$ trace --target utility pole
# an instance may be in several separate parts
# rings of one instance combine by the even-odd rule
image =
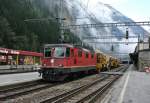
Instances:
[[[60,0],[60,13],[59,17],[60,29],[60,37],[61,35],[60,40],[62,44],[64,40],[64,31],[61,27],[65,26],[63,24],[63,20],[65,20],[61,17],[63,17],[63,0]]]
[[[150,50],[150,36],[148,39],[149,48]]]
[[[138,34],[138,53],[140,49],[140,34]]]
[[[58,31],[58,35],[60,35],[60,36],[59,40],[62,44],[64,40],[64,29],[67,29],[65,28],[61,28],[65,26],[64,25],[63,21],[67,19],[63,17],[63,0],[60,0],[59,2],[59,6],[58,17],[52,18],[41,18],[27,19],[23,20],[26,22],[32,22],[43,21],[52,20],[56,20],[59,26],[58,28],[59,30]]]

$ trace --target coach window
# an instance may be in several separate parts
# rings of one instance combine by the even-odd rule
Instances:
[[[66,48],[66,57],[70,57],[70,48]]]
[[[82,50],[78,50],[78,57],[82,57]]]
[[[89,56],[89,53],[87,51],[86,53],[86,58],[90,57]]]

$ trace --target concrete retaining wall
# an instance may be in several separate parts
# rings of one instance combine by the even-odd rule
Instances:
[[[1,67],[0,65],[0,70],[14,69],[20,69],[29,70],[33,70],[40,69],[41,66],[39,65],[2,65]]]
[[[145,66],[146,67],[150,67],[150,50],[144,50],[139,52],[138,61],[138,67],[139,71],[144,71]]]

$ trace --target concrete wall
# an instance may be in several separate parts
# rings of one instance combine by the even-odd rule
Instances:
[[[138,67],[139,71],[144,71],[144,68],[147,67],[145,66],[150,67],[150,50],[144,50],[139,52],[138,61]]]
[[[4,66],[0,66],[0,70],[13,69],[17,69],[30,70],[37,70],[41,68],[41,65],[2,65]]]
[[[147,43],[139,43],[139,50],[149,49],[149,44]]]

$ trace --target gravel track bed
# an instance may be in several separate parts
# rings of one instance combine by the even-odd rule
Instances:
[[[39,103],[49,98],[51,98],[59,95],[69,91],[71,90],[90,83],[93,81],[97,80],[97,78],[100,78],[104,75],[100,74],[96,74],[96,75],[89,76],[81,79],[66,83],[54,86],[54,87],[47,88],[36,92],[31,93],[27,95],[24,95],[14,99],[10,99],[6,101],[3,101],[3,103]],[[107,83],[107,81],[105,81],[105,82],[101,84],[102,83],[99,83],[92,88],[92,87],[90,88],[86,91],[84,91],[83,94],[82,94],[77,96],[78,97],[84,96],[82,95],[85,94],[87,94],[97,89],[94,88],[97,88]],[[72,98],[72,99],[67,102],[69,103],[74,101],[75,102],[74,100],[76,100],[76,98]]]
[[[87,77],[77,80],[67,83],[59,85],[46,89],[42,90],[38,92],[32,93],[28,95],[25,95],[15,99],[13,99],[3,102],[3,103],[7,102],[5,103],[13,103],[11,102],[16,103],[38,103],[48,98],[57,96],[58,95],[69,91],[73,89],[83,85],[88,84],[92,81],[96,80],[96,79],[101,77],[101,75],[97,75],[99,74],[95,75],[94,75]]]
[[[110,80],[110,78],[109,78],[105,80],[101,82],[100,82],[97,84],[87,89],[85,90],[87,91],[84,91],[71,98],[67,101],[64,103],[75,103],[79,100],[85,97],[91,93],[95,91],[99,88],[107,84]]]

